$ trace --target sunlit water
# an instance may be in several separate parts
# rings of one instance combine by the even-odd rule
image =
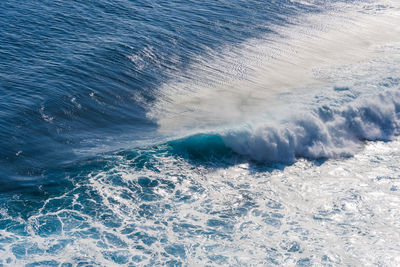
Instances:
[[[400,117],[400,4],[396,1],[185,1],[41,1],[1,1],[0,9],[0,266],[399,266],[400,262]]]

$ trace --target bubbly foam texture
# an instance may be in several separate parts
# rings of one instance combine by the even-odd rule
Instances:
[[[396,1],[376,1],[356,7],[333,7],[330,13],[298,19],[292,27],[276,27],[276,34],[217,52],[193,59],[194,63],[185,74],[173,76],[170,82],[162,86],[159,98],[148,114],[160,123],[160,131],[181,136],[201,133],[215,138],[201,138],[214,146],[223,146],[245,156],[231,155],[226,159],[211,157],[196,161],[175,151],[181,141],[198,155],[208,150],[195,150],[200,142],[183,142],[189,138],[161,144],[100,157],[51,174],[61,192],[46,183],[30,195],[14,194],[5,200],[0,210],[0,266],[116,266],[177,266],[181,265],[262,266],[366,266],[371,265],[400,266],[400,216],[397,211],[400,204],[400,140],[394,137],[399,132],[400,78],[398,67],[400,62],[398,10]],[[256,164],[252,159],[270,162],[289,162],[294,164]],[[321,158],[330,157],[327,161],[311,160]],[[354,157],[335,159],[346,154]],[[373,142],[364,140],[386,140]]]
[[[71,178],[74,186],[66,190],[64,194],[48,198],[28,219],[17,216],[9,210],[1,210],[1,238],[0,263],[11,266],[29,264],[43,266],[95,265],[110,266],[118,264],[127,265],[274,265],[317,265],[340,266],[374,265],[397,266],[400,262],[398,241],[400,237],[400,216],[396,211],[400,201],[399,157],[400,141],[396,140],[390,143],[378,142],[369,142],[363,151],[354,157],[342,160],[331,160],[322,164],[301,160],[290,166],[261,167],[248,162],[231,165],[222,165],[217,168],[211,166],[195,166],[186,161],[160,152],[146,151],[131,155],[116,155],[107,159],[114,167]],[[147,158],[146,165],[142,166],[143,158]],[[14,198],[14,204],[18,204],[18,198]]]

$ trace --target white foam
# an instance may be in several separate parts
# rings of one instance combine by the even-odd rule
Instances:
[[[76,178],[77,186],[73,191],[46,201],[42,209],[26,221],[21,218],[16,219],[30,229],[28,236],[21,236],[2,229],[0,233],[3,238],[14,242],[3,244],[0,255],[5,265],[21,265],[48,260],[74,264],[86,262],[104,266],[118,265],[109,255],[113,253],[126,257],[125,265],[160,265],[172,259],[184,265],[246,265],[250,262],[255,265],[300,265],[301,261],[307,260],[313,265],[375,265],[396,266],[400,263],[399,252],[400,214],[396,212],[400,203],[400,187],[399,170],[400,140],[389,143],[379,142],[368,143],[364,151],[349,159],[331,160],[319,165],[303,159],[282,170],[257,168],[246,162],[225,168],[203,168],[174,157],[158,155],[159,161],[155,162],[157,170],[146,169],[133,170],[130,164],[139,159],[123,160],[110,170]],[[144,202],[138,198],[141,190],[134,184],[143,176],[160,182],[153,192],[163,197]],[[38,221],[46,216],[56,216],[64,223],[60,235],[41,236],[37,233],[38,227],[46,227]],[[109,227],[101,214],[85,214],[92,204],[105,207],[111,216],[121,222],[121,226]],[[75,196],[73,205],[81,204],[84,209],[73,211],[66,206],[51,212],[45,212],[52,200],[69,201],[71,194]],[[175,254],[168,248],[177,244],[182,246],[185,255]],[[144,243],[141,238],[136,238],[132,233],[154,238],[154,243]],[[72,215],[84,218],[80,227],[76,225]],[[65,241],[66,245],[52,252],[51,248]],[[5,210],[0,210],[1,216],[14,220]],[[139,214],[143,206],[148,206],[148,214]],[[160,181],[169,181],[175,187],[168,188]],[[121,177],[120,185],[113,183],[113,177]],[[85,235],[90,229],[95,229],[96,235]],[[18,250],[18,246],[26,251],[22,256]],[[139,257],[141,261],[136,263],[133,257]],[[79,182],[83,186],[85,190],[79,190]],[[94,198],[87,199],[89,191]],[[133,226],[133,232],[126,231]]]
[[[313,111],[299,112],[290,116],[286,121],[280,121],[269,124],[261,124],[251,128],[229,131],[223,135],[225,143],[238,153],[249,156],[259,161],[276,162],[294,162],[296,157],[319,158],[331,158],[354,155],[361,147],[361,140],[389,140],[400,133],[400,93],[390,91],[372,98],[359,100],[342,108],[331,109],[326,106],[322,109]]]

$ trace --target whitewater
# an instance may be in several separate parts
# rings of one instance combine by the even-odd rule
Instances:
[[[35,2],[17,4],[7,1],[0,5],[0,26],[13,18],[10,28],[1,27],[0,98],[0,266],[400,266],[400,11],[400,2],[394,0],[346,1],[232,1],[201,2],[103,1],[64,5],[55,2],[39,8]]]

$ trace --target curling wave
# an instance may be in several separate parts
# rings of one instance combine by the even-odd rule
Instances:
[[[298,157],[304,157],[313,159],[322,158],[332,158],[352,155],[360,149],[363,140],[390,140],[399,133],[400,125],[399,121],[400,103],[400,93],[390,91],[373,98],[361,100],[342,108],[332,108],[325,105],[309,113],[302,113],[294,115],[277,125],[263,124],[245,129],[228,132],[221,135],[226,145],[238,153],[259,161],[274,162],[292,162]]]
[[[192,135],[191,136],[167,142],[173,148],[172,152],[197,159],[204,159],[221,158],[233,152],[250,158],[257,161],[271,163],[277,162],[284,163],[293,163],[297,158],[320,159],[352,156],[362,148],[364,141],[388,141],[399,135],[400,127],[400,92],[391,90],[378,95],[356,100],[343,107],[331,107],[323,105],[311,111],[305,111],[293,113],[278,121],[270,121],[266,123],[248,124],[239,128]]]

